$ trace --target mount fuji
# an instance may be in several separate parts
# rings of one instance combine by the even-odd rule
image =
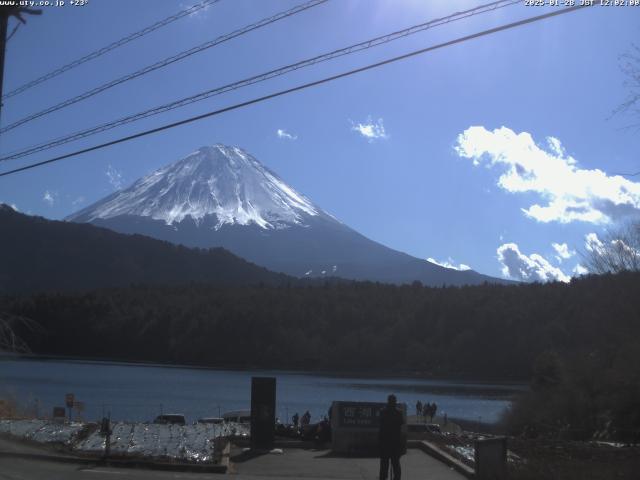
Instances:
[[[297,276],[332,276],[350,279],[398,283],[422,282],[427,285],[458,285],[488,282],[501,283],[505,281],[470,271],[448,269],[389,248],[367,238],[342,223],[284,182],[280,177],[242,149],[219,144],[201,148],[193,153],[138,180],[128,188],[116,192],[65,219],[74,222],[87,222],[122,233],[137,233],[189,247],[223,247],[245,259],[274,271]]]

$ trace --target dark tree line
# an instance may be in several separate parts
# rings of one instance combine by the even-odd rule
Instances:
[[[611,361],[624,343],[638,338],[640,327],[640,274],[625,273],[617,275],[593,276],[565,283],[512,286],[484,286],[431,288],[418,285],[398,286],[359,282],[313,286],[288,285],[282,286],[220,287],[201,285],[158,287],[137,286],[72,294],[41,294],[3,297],[1,310],[36,321],[46,333],[22,332],[34,353],[190,363],[219,366],[257,366],[291,368],[414,371],[435,375],[466,375],[507,378],[529,378],[534,360],[542,351],[589,355],[595,352]]]

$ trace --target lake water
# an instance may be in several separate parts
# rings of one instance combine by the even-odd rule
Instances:
[[[13,398],[23,407],[38,411],[38,415],[51,415],[53,406],[64,406],[65,394],[74,392],[76,400],[84,402],[83,419],[95,420],[109,413],[116,420],[150,421],[160,413],[184,413],[189,422],[208,416],[218,416],[226,411],[249,409],[251,376],[272,376],[277,378],[277,414],[280,419],[290,418],[297,411],[301,416],[308,408],[314,422],[326,414],[333,400],[385,402],[388,393],[395,393],[399,402],[406,402],[411,414],[415,413],[415,401],[437,402],[439,415],[445,412],[451,417],[486,422],[495,422],[510,403],[513,396],[524,389],[524,385],[438,380],[425,380],[402,377],[388,377],[378,378],[281,371],[244,371],[84,361],[17,359],[13,357],[0,358],[0,396]]]

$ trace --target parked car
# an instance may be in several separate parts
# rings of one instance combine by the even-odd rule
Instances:
[[[198,419],[197,423],[210,424],[220,424],[224,422],[224,419],[220,417],[206,417]]]
[[[233,411],[227,412],[223,414],[223,419],[225,423],[234,422],[234,423],[249,424],[251,423],[251,410],[239,410],[237,411]]]
[[[186,424],[185,417],[183,414],[164,414],[157,416],[154,420],[153,424],[171,424],[184,425]]]

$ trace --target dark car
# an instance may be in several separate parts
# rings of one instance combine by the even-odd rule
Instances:
[[[185,416],[182,414],[163,414],[158,416],[154,420],[153,424],[168,424],[185,425],[186,421],[185,420]]]

